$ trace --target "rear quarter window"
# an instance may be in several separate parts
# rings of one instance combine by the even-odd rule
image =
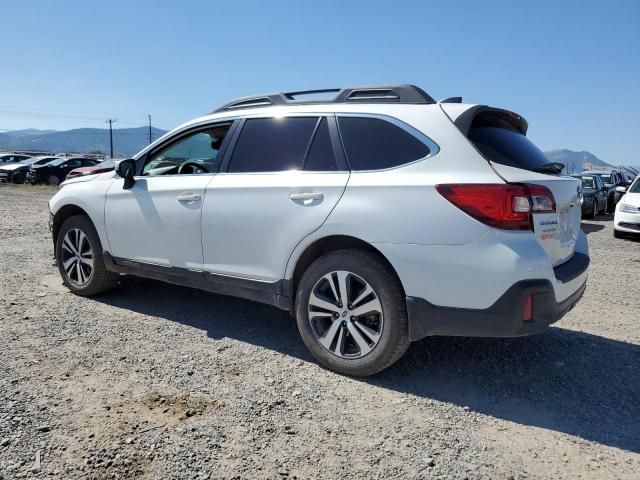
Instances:
[[[416,161],[430,154],[430,148],[413,135],[401,128],[383,119],[364,117],[339,117],[339,128],[350,167],[353,171],[364,170],[374,170],[391,168]]]

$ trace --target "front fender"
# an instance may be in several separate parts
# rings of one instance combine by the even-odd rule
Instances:
[[[92,181],[88,181],[69,183],[65,184],[49,201],[49,208],[51,215],[55,218],[65,207],[72,206],[76,207],[84,211],[88,215],[95,227],[104,250],[109,250],[110,248],[104,222],[105,214],[104,210],[106,197],[106,193],[113,180],[112,177],[102,179],[98,176]]]

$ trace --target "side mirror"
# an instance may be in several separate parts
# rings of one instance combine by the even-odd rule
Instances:
[[[615,191],[619,193],[626,193],[627,188],[623,186],[619,186],[617,187],[616,187]]]
[[[120,162],[117,166],[115,170],[117,175],[124,179],[123,189],[131,189],[135,182],[134,178],[136,171],[136,163],[134,159],[127,159]]]

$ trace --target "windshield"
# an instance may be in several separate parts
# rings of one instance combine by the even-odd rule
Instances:
[[[114,167],[114,161],[110,159],[106,160],[105,160],[94,166],[104,168],[109,168]]]
[[[30,157],[32,158],[28,158],[19,162],[20,163],[24,165],[30,165],[38,163],[40,163],[46,160],[38,157]]]
[[[596,189],[595,180],[593,177],[582,177],[582,185],[583,189]]]
[[[48,166],[56,166],[60,165],[66,161],[68,159],[64,158],[56,158],[45,164]]]

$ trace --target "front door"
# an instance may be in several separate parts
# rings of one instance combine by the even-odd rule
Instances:
[[[201,237],[201,217],[206,185],[214,178],[219,166],[218,154],[231,124],[210,126],[186,133],[180,133],[145,156],[144,164],[131,189],[123,189],[124,179],[115,179],[107,193],[105,208],[105,222],[111,256],[161,266],[168,266],[191,270],[201,270],[203,261]]]

